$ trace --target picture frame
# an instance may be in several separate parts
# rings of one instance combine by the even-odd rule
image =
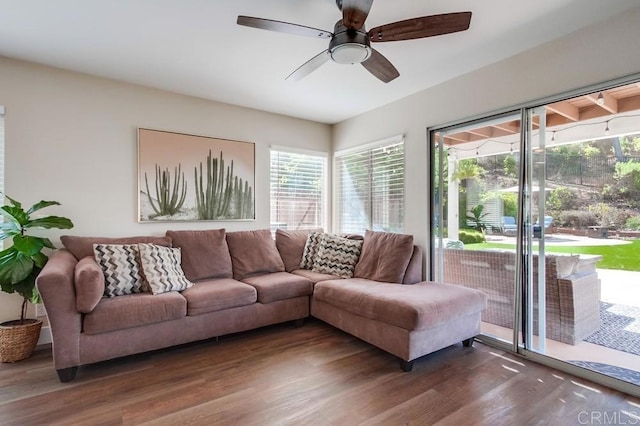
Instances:
[[[190,221],[222,221],[255,220],[255,143],[142,128],[138,128],[138,222]]]

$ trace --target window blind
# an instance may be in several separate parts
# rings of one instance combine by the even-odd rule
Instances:
[[[336,224],[337,232],[352,233],[362,233],[367,230],[394,232],[403,232],[404,228],[404,143],[402,139],[349,152],[342,154],[338,153],[335,158]]]
[[[296,152],[272,148],[271,153],[270,184],[270,213],[271,227],[273,231],[278,228],[292,230],[302,230],[318,228],[326,229],[327,201],[326,191],[327,183],[327,155]]]

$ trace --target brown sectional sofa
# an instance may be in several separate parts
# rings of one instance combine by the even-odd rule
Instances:
[[[115,358],[289,321],[301,322],[311,314],[399,357],[405,370],[410,370],[413,359],[463,340],[468,344],[479,331],[481,313],[486,304],[486,297],[480,292],[460,287],[429,283],[414,284],[422,281],[422,254],[410,236],[367,232],[351,279],[300,268],[308,231],[277,231],[275,242],[268,230],[229,232],[221,229],[198,231],[168,231],[165,237],[98,238],[62,236],[64,248],[54,252],[36,282],[48,314],[52,337],[54,361],[60,380],[64,382],[74,380],[78,366]],[[93,244],[115,245],[145,243],[166,247],[180,247],[180,263],[186,277],[193,285],[181,291],[169,291],[158,294],[143,292],[105,298],[105,275],[93,256]]]

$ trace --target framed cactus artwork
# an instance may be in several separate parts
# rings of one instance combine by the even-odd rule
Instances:
[[[143,222],[176,221],[212,221],[255,220],[255,143],[253,143],[140,128],[138,132],[138,221]]]

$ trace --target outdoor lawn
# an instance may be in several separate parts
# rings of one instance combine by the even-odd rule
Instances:
[[[602,255],[603,259],[596,264],[597,268],[633,271],[640,271],[640,240],[632,240],[629,244],[609,245],[587,246],[577,246],[573,247],[561,246],[555,246],[549,243],[545,244],[546,253],[592,254]],[[479,243],[475,244],[465,244],[465,249],[475,250],[490,249],[514,249],[514,244],[494,243]]]

